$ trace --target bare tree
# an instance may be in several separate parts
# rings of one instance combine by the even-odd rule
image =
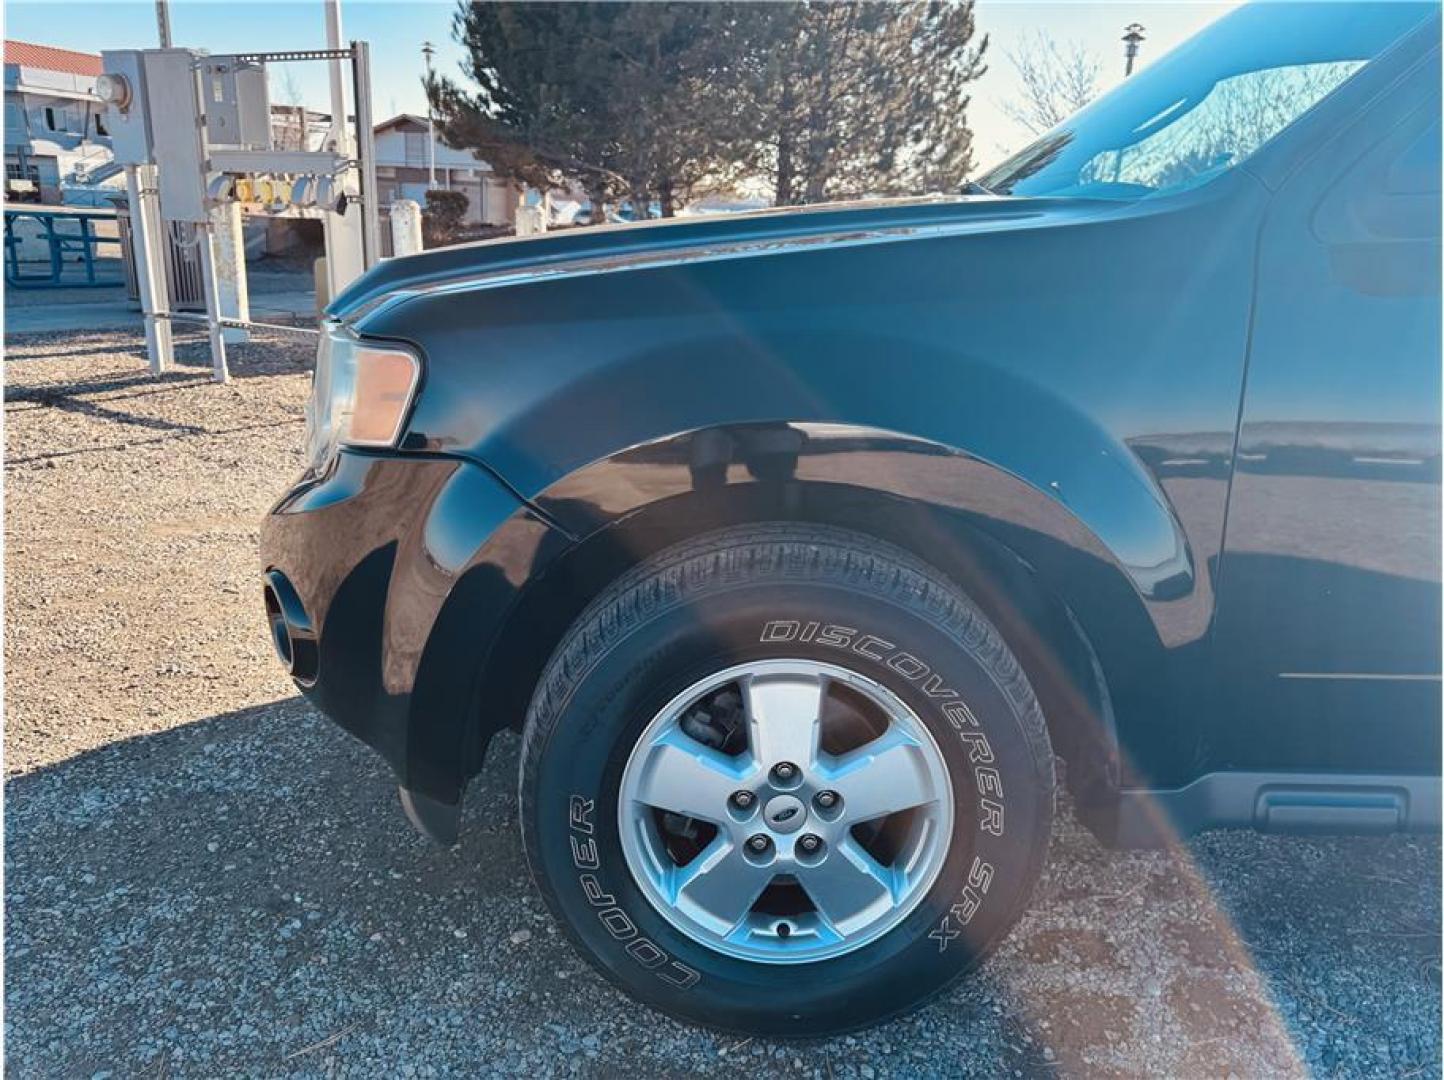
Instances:
[[[1245,72],[1218,81],[1204,98],[1181,115],[1168,121],[1121,151],[1104,155],[1086,166],[1081,174],[1084,181],[1132,183],[1154,188],[1174,186],[1243,160],[1346,79],[1360,65],[1352,61],[1333,61]]]
[[[305,110],[302,99],[302,95],[293,66],[283,65],[278,96],[281,104],[288,108],[289,117],[281,126],[278,149],[286,150],[293,149],[306,150],[306,129]]]
[[[1018,47],[1005,51],[1005,56],[1016,71],[1020,84],[1019,97],[1002,104],[1003,113],[1036,135],[1051,129],[1092,100],[1098,94],[1101,63],[1098,57],[1078,42],[1059,43],[1044,31],[1039,30],[1026,37]]]

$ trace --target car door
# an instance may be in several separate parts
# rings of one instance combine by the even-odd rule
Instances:
[[[1260,769],[1309,768],[1373,772],[1436,772],[1440,753],[1440,179],[1439,54],[1436,43],[1353,115],[1333,118],[1320,148],[1280,180],[1260,238],[1256,304],[1227,521],[1214,645],[1221,693],[1214,748],[1223,765]]]

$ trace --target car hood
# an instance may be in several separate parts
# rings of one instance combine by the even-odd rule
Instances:
[[[715,216],[576,228],[524,238],[505,238],[437,249],[407,257],[384,260],[346,288],[326,309],[326,317],[350,323],[386,304],[441,289],[613,271],[660,263],[776,252],[799,245],[845,244],[958,231],[988,230],[1118,209],[1119,203],[1090,200],[970,196],[945,199],[884,200],[774,209]]]

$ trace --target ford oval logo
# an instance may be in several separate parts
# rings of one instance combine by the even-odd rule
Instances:
[[[778,824],[788,821],[798,813],[798,808],[793,806],[783,808],[772,815],[772,820]]]

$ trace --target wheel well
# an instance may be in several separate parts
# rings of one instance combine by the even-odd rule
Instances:
[[[1119,773],[1117,737],[1106,682],[1090,643],[1072,612],[1010,548],[965,514],[873,490],[842,485],[793,483],[785,485],[736,485],[704,493],[692,492],[653,503],[583,541],[552,564],[527,590],[512,612],[482,673],[479,700],[488,702],[472,764],[478,770],[489,736],[503,727],[521,728],[536,681],[567,628],[614,578],[657,552],[687,537],[727,526],[772,521],[803,521],[850,529],[895,544],[937,568],[980,606],[998,628],[1028,675],[1047,720],[1055,751],[1067,762],[1068,787],[1080,803],[1102,803],[1117,790]]]

